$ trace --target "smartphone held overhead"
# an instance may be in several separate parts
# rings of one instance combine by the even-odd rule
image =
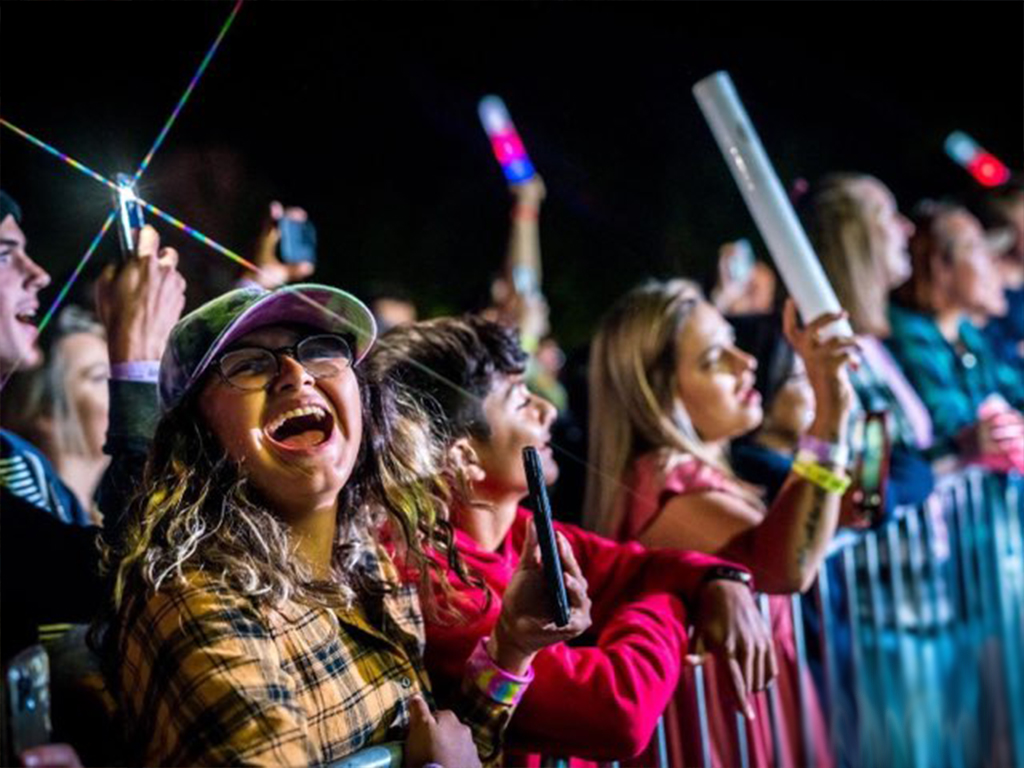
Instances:
[[[316,264],[317,235],[316,230],[310,219],[296,219],[286,215],[277,222],[280,232],[279,257],[284,264],[293,264],[305,262]]]
[[[145,222],[142,207],[139,203],[134,180],[130,174],[119,173],[115,177],[116,181],[115,204],[117,208],[117,223],[122,259],[126,259],[135,253],[138,234]]]

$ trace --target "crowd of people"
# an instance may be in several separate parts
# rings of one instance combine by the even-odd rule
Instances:
[[[800,191],[795,205],[843,310],[803,322],[767,262],[739,270],[737,244],[722,247],[714,288],[705,296],[694,274],[644,282],[625,291],[593,329],[583,400],[570,389],[541,277],[541,212],[547,189],[539,176],[511,186],[509,248],[492,284],[490,307],[460,316],[421,319],[408,287],[379,285],[365,303],[344,288],[310,282],[314,266],[277,258],[282,220],[306,221],[306,211],[274,204],[252,259],[260,271],[241,274],[238,286],[183,315],[188,291],[175,252],[148,225],[137,233],[135,253],[99,276],[92,307],[65,305],[42,335],[36,327],[47,271],[30,257],[26,233],[41,225],[0,190],[0,377],[4,382],[0,438],[2,662],[45,639],[52,653],[54,741],[13,756],[24,764],[331,764],[371,747],[392,746],[409,766],[540,765],[544,756],[565,756],[578,766],[608,761],[651,766],[666,749],[672,766],[696,763],[699,737],[690,670],[704,669],[712,766],[833,765],[835,759],[815,683],[798,663],[790,596],[810,589],[839,531],[871,529],[931,495],[937,475],[972,463],[1000,473],[1024,473],[1024,190],[1015,179],[970,208],[947,200],[922,202],[904,216],[887,186],[871,175],[832,174]],[[554,621],[522,455],[538,448],[546,484],[555,485],[555,530],[570,614],[567,625]],[[56,685],[62,677],[89,694],[90,707],[69,707]],[[585,457],[585,473],[558,461],[562,453]],[[60,668],[70,643],[82,651],[71,669]],[[802,735],[798,709],[807,713],[812,738]],[[846,319],[854,334],[833,332]]]

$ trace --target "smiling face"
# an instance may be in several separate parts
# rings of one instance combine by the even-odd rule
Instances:
[[[522,375],[509,375],[499,374],[495,378],[493,387],[483,401],[482,409],[490,434],[487,438],[475,437],[468,438],[484,475],[483,480],[474,484],[476,494],[485,498],[494,499],[509,495],[525,496],[529,490],[523,463],[523,449],[528,446],[536,447],[541,458],[546,485],[550,485],[557,480],[559,469],[549,444],[551,439],[550,430],[556,416],[556,409],[551,403],[528,390]]]
[[[678,340],[677,370],[678,395],[700,438],[707,443],[714,443],[744,434],[758,427],[763,417],[760,396],[754,387],[757,360],[736,347],[733,330],[717,310],[705,301],[696,306],[688,319]]]
[[[108,423],[109,399],[108,381],[110,377],[109,357],[106,340],[95,333],[78,332],[62,337],[53,353],[63,360],[65,390],[73,417],[80,424],[83,441],[82,447],[88,457],[102,458]]]
[[[255,488],[268,500],[275,512],[287,518],[337,503],[337,497],[350,476],[358,458],[362,434],[362,418],[359,385],[350,365],[334,376],[315,378],[289,354],[277,354],[280,370],[267,389],[244,391],[233,387],[215,372],[211,374],[199,398],[201,415],[229,457],[238,463]],[[231,345],[230,351],[252,346],[275,350],[295,345],[308,334],[287,327],[273,326],[252,332]]]
[[[952,259],[950,284],[953,303],[966,311],[987,316],[1003,316],[1007,310],[1007,302],[997,268],[996,257],[989,249],[981,225],[973,215],[961,210],[948,215],[945,224],[949,239],[949,250]]]
[[[34,319],[38,309],[38,292],[50,282],[50,276],[30,258],[26,251],[26,237],[12,215],[7,215],[0,224],[0,373],[6,373],[20,367],[24,369],[36,367],[42,362],[42,354],[36,343],[38,334]]]
[[[872,241],[877,244],[878,256],[882,262],[880,266],[889,288],[895,288],[904,283],[910,277],[911,265],[908,247],[909,240],[914,231],[914,224],[899,212],[892,192],[882,183],[874,179],[867,178],[857,182],[857,192],[864,202],[868,213],[867,225]]]

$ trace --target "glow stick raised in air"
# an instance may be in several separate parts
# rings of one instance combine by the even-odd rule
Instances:
[[[808,323],[824,314],[837,312],[841,309],[837,298],[737,94],[730,77],[726,72],[717,72],[698,82],[693,88],[694,95],[766,244],[789,292],[793,296],[804,322]],[[826,335],[852,335],[852,329],[847,321],[830,324]]]
[[[514,184],[526,181],[535,176],[535,170],[530,160],[502,99],[498,96],[490,95],[481,99],[478,106],[479,117],[490,140],[493,152],[509,182]]]
[[[982,148],[968,135],[960,131],[955,131],[947,137],[944,144],[946,152],[951,159],[966,170],[979,183],[987,187],[993,187],[1001,185],[1010,180],[1011,175],[1009,169],[996,157]]]

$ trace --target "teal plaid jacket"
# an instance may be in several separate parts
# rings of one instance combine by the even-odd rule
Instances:
[[[931,453],[936,457],[957,452],[956,436],[963,428],[977,421],[977,408],[992,393],[1001,394],[1015,409],[1024,406],[1024,384],[1017,370],[1003,362],[995,355],[983,333],[966,319],[960,323],[960,347],[955,347],[944,338],[935,322],[930,316],[895,306],[890,308],[891,337],[886,342],[929,411],[933,421],[935,441]]]

